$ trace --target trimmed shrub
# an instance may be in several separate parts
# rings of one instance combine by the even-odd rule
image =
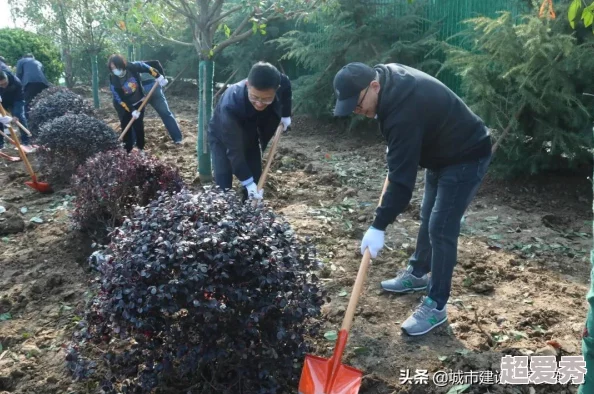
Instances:
[[[43,90],[34,97],[30,104],[30,108],[32,108],[40,101],[46,100],[49,97],[53,95],[58,92],[72,92],[67,87],[59,86],[51,86]]]
[[[100,152],[118,148],[122,145],[117,141],[118,135],[103,121],[84,114],[67,114],[43,124],[36,142],[41,145],[37,154],[41,167],[45,169],[51,182],[59,184],[68,182],[77,168],[89,158]]]
[[[114,232],[110,246],[111,256],[92,259],[101,274],[98,295],[90,301],[83,327],[76,335],[82,343],[90,342],[100,347],[114,346],[104,354],[113,375],[105,378],[104,392],[115,392],[115,385],[126,392],[150,392],[158,385],[178,394],[193,386],[192,392],[227,393],[276,393],[298,384],[303,358],[308,348],[304,339],[308,335],[317,335],[318,326],[312,318],[319,315],[324,296],[318,286],[318,279],[312,271],[317,265],[314,247],[307,241],[298,241],[289,224],[279,219],[269,208],[241,203],[235,195],[208,188],[196,195],[185,189],[173,195],[162,194],[147,206],[136,208],[135,214]],[[85,360],[79,354],[69,355],[69,360]]]
[[[123,222],[124,217],[132,215],[134,205],[144,206],[157,196],[157,191],[179,192],[184,184],[177,169],[166,164],[153,157],[144,156],[135,151],[128,154],[122,149],[100,153],[87,160],[78,170],[72,179],[72,191],[77,200],[71,217],[77,228],[90,232],[100,232],[109,231]]]
[[[69,90],[63,89],[57,89],[54,93],[40,99],[31,107],[28,120],[29,129],[33,135],[37,135],[40,131],[41,126],[50,121],[66,114],[82,114],[94,116],[95,112],[92,106],[81,96],[76,94]]]

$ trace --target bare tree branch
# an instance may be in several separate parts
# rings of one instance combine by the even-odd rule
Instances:
[[[236,6],[227,11],[222,13],[220,16],[215,19],[208,22],[207,27],[207,28],[214,27],[222,20],[228,16],[242,9],[244,7],[242,6]]]
[[[234,31],[230,36],[229,39],[232,39],[238,35],[241,30],[243,30],[255,13],[255,11],[253,11],[248,15],[247,15],[237,28]]]
[[[194,46],[194,44],[180,41],[165,36],[161,33],[158,30],[151,21],[147,18],[147,20],[149,24],[157,35],[161,38],[167,41],[177,44],[185,46]]]
[[[193,19],[194,17],[194,15],[188,14],[181,8],[173,4],[171,1],[167,0],[162,0],[164,3],[175,11],[188,18]]]
[[[243,33],[236,36],[228,39],[215,46],[213,50],[214,55],[218,54],[219,53],[224,49],[229,46],[246,39],[250,37],[253,33],[251,29],[249,29]]]
[[[220,12],[224,3],[224,0],[216,0],[216,2],[213,7],[208,16],[208,19],[209,21],[216,17]]]

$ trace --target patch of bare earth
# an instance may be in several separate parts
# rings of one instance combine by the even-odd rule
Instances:
[[[385,249],[371,266],[352,329],[343,362],[365,371],[361,393],[446,393],[450,387],[436,387],[431,376],[438,370],[498,372],[502,355],[550,354],[555,356],[580,354],[580,336],[587,309],[585,299],[589,274],[588,256],[591,245],[591,189],[586,179],[560,177],[514,182],[487,179],[468,211],[461,236],[446,324],[422,337],[412,338],[401,333],[400,325],[420,301],[421,293],[396,296],[381,292],[379,281],[392,277],[414,251],[423,187],[423,172],[419,171],[417,189],[407,211],[388,229]],[[67,214],[73,203],[66,189],[45,197],[24,186],[27,176],[22,163],[0,163],[0,204],[8,208],[0,228],[23,229],[0,237],[0,393],[95,393],[98,381],[74,382],[66,368],[64,350],[82,313],[91,276],[86,261],[93,243],[70,229]],[[317,355],[330,357],[334,343],[321,335],[339,329],[361,258],[358,243],[372,219],[386,172],[384,150],[375,130],[365,139],[345,135],[336,127],[296,116],[290,133],[283,135],[265,190],[265,200],[290,221],[300,236],[314,237],[324,266],[320,274],[329,295],[323,310],[324,331],[314,340]],[[190,101],[169,97],[171,107],[178,119],[186,140],[182,146],[173,145],[156,113],[149,108],[146,121],[148,151],[179,167],[187,182],[196,182],[196,104]],[[487,384],[470,386],[464,393],[576,393],[576,385],[538,385],[520,386]],[[102,93],[102,115],[116,130],[120,130],[108,95]],[[403,383],[400,378],[407,369],[413,377],[416,371],[427,370],[428,384]]]

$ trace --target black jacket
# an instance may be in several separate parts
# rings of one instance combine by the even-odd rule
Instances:
[[[474,161],[491,154],[491,137],[482,119],[472,112],[468,106],[454,93],[438,80],[416,69],[393,63],[374,66],[380,77],[380,87],[377,115],[380,125],[380,130],[388,145],[387,159],[389,171],[389,185],[383,199],[382,205],[377,209],[373,227],[383,230],[404,210],[410,201],[414,189],[418,167],[437,170],[451,165]]]
[[[134,105],[145,96],[145,93],[141,82],[140,73],[150,73],[153,77],[158,78],[161,74],[154,68],[143,62],[128,62],[126,66],[126,74],[125,78],[121,78],[110,72],[110,89],[113,95],[114,102],[118,105],[122,106],[127,112],[132,112]]]
[[[0,95],[5,106],[9,106],[17,101],[24,101],[24,93],[22,84],[19,78],[14,75],[8,71],[3,71],[6,73],[8,81],[8,85],[5,89],[0,87]]]
[[[259,143],[263,152],[273,136],[280,122],[281,117],[291,117],[292,92],[290,80],[286,75],[281,74],[281,82],[273,102],[262,112],[256,111],[248,98],[246,79],[236,83],[227,88],[217,105],[208,126],[208,135],[210,139],[224,145],[227,149],[227,154],[233,170],[233,174],[242,182],[253,176],[247,165],[245,157],[245,150]]]

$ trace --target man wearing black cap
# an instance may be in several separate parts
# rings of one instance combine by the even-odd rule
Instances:
[[[460,98],[438,80],[416,69],[395,63],[377,65],[373,68],[362,63],[349,63],[337,73],[334,80],[334,88],[337,99],[334,116],[347,116],[354,113],[378,120],[381,132],[387,143],[387,156],[389,185],[377,210],[375,219],[363,237],[361,248],[363,254],[367,247],[374,258],[383,247],[385,230],[409,204],[414,188],[418,166],[425,168],[425,187],[421,212],[421,222],[415,252],[410,259],[408,268],[399,272],[395,278],[383,281],[381,285],[384,290],[397,293],[403,293],[427,289],[428,293],[416,310],[402,325],[403,331],[410,335],[423,335],[447,320],[445,307],[450,294],[453,271],[457,260],[457,244],[462,216],[475,195],[487,171],[491,158],[491,139],[483,120],[472,112]]]

